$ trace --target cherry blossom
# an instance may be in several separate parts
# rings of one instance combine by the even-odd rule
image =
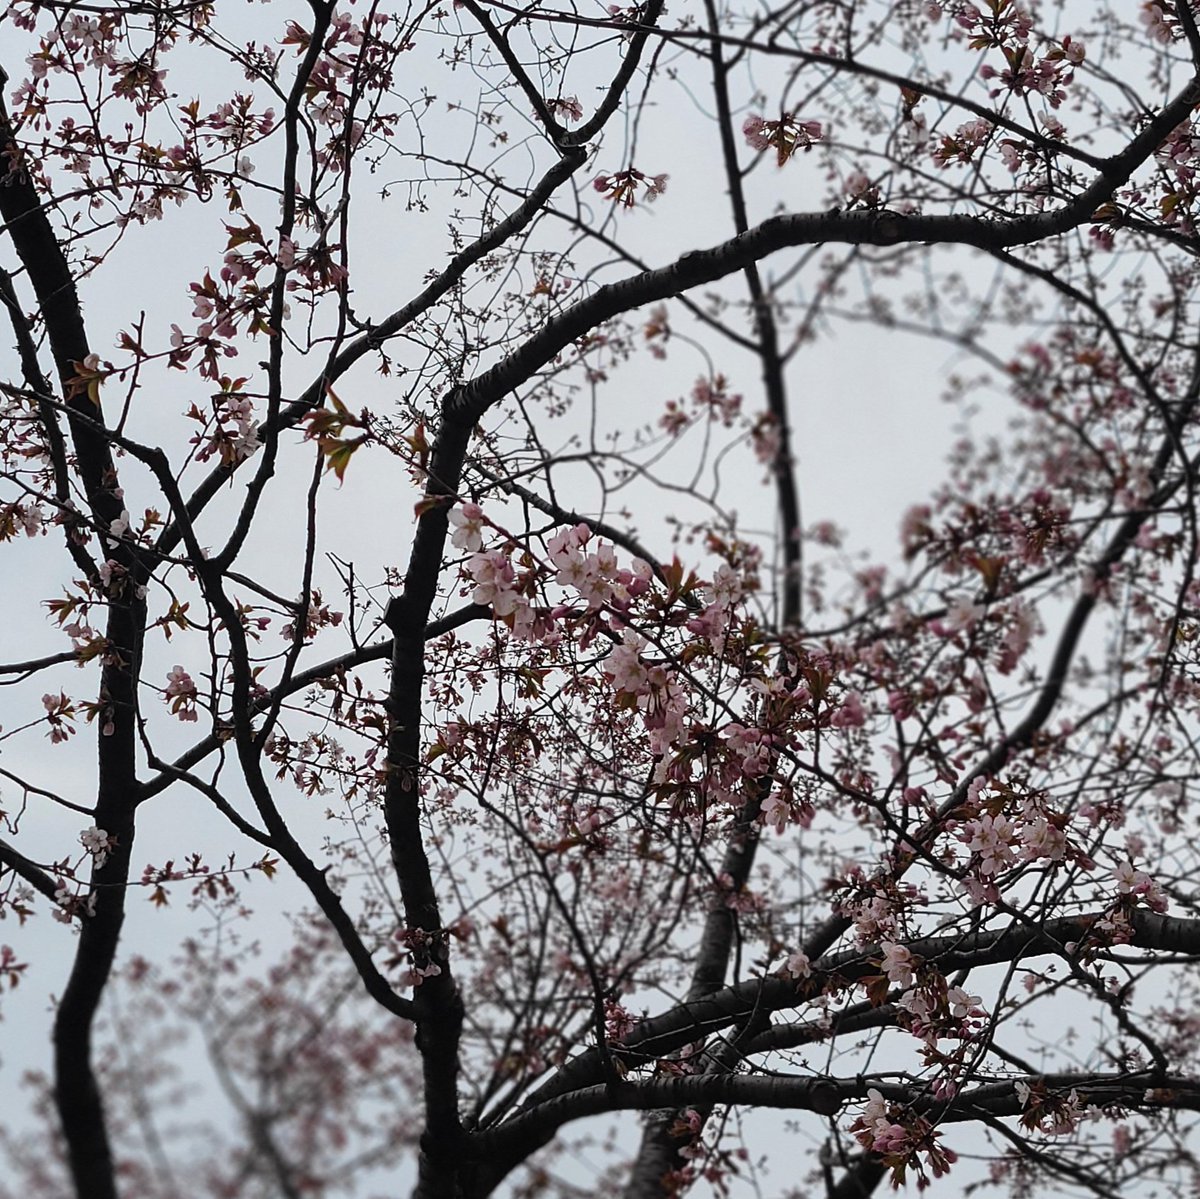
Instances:
[[[947,992],[947,1002],[953,1016],[960,1019],[979,1014],[980,996],[970,994],[961,987],[955,986],[949,988]]]
[[[623,691],[637,695],[642,694],[648,686],[651,672],[641,663],[640,655],[646,644],[640,637],[631,630],[626,630],[622,642],[611,651],[605,662],[605,671],[618,691]]]
[[[776,120],[765,119],[761,114],[752,114],[745,119],[742,129],[746,141],[753,149],[761,151],[775,149],[778,166],[782,166],[799,150],[808,150],[817,142],[822,140],[824,134],[822,122],[814,120],[799,120],[793,112],[785,112]]]
[[[881,946],[883,953],[881,968],[890,981],[902,987],[910,987],[914,980],[915,963],[911,951],[904,945],[889,941],[882,941]]]
[[[450,511],[449,520],[454,529],[452,545],[473,552],[481,550],[483,541],[484,522],[482,509],[476,504],[467,502],[457,506]]]
[[[788,956],[782,968],[788,977],[796,979],[806,979],[812,976],[811,963],[808,955],[801,950],[796,950]]]
[[[102,867],[115,843],[114,839],[105,831],[93,826],[80,834],[80,840],[84,848],[92,857],[96,868]]]
[[[1003,815],[985,814],[978,819],[966,822],[959,836],[971,853],[978,856],[978,869],[980,874],[985,876],[998,874],[1015,861],[1016,855],[1013,844],[1017,836],[1017,830],[1011,821]]]
[[[669,176],[665,173],[651,176],[631,167],[611,174],[602,172],[595,177],[593,184],[595,190],[614,202],[631,209],[637,202],[639,185],[644,189],[643,200],[653,202],[665,192]]]
[[[170,709],[181,721],[194,722],[198,720],[198,711],[196,705],[198,693],[194,682],[184,667],[177,665],[167,674],[166,696],[171,700]]]
[[[1159,884],[1146,873],[1136,869],[1127,861],[1119,862],[1114,871],[1117,893],[1143,899],[1149,907],[1158,912],[1165,912],[1168,906],[1166,898]]]

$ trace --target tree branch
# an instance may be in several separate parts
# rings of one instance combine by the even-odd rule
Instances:
[[[747,980],[691,1003],[681,1003],[663,1014],[642,1021],[622,1040],[609,1046],[609,1054],[630,1069],[639,1069],[677,1049],[747,1018],[755,1010],[765,1013],[799,1007],[821,993],[831,981],[840,987],[879,972],[882,948],[875,946],[828,955],[812,965],[812,976],[799,983],[774,976]],[[1106,913],[1101,911],[1047,921],[1042,927],[1016,923],[1004,929],[919,938],[905,943],[912,953],[937,966],[943,973],[1046,955],[1064,955],[1067,943],[1081,944]],[[1169,917],[1138,908],[1131,914],[1131,946],[1200,956],[1200,918]],[[517,1116],[557,1096],[600,1082],[598,1053],[591,1048],[569,1061],[528,1097]]]
[[[458,283],[469,268],[523,229],[540,213],[551,196],[586,160],[586,152],[575,150],[562,157],[550,168],[524,201],[507,217],[456,255],[442,272],[413,299],[345,347],[296,400],[282,409],[277,419],[260,429],[260,436],[294,426],[304,416],[325,401],[327,386],[333,384],[361,358],[377,349],[429,309]],[[233,474],[239,464],[228,464],[214,469],[189,498],[185,508],[193,522]],[[161,553],[170,553],[182,540],[182,532],[177,520],[164,529],[155,548]]]
[[[265,710],[278,699],[293,695],[311,685],[346,670],[372,662],[390,659],[393,647],[391,638],[353,650],[296,673],[283,688],[274,688],[250,701],[254,713]],[[139,803],[162,792],[173,782],[225,743],[222,737],[214,733],[200,740],[167,768],[171,772],[150,780],[140,787]],[[424,632],[427,641],[473,621],[493,618],[490,607],[473,603],[466,605],[427,625]]]
[[[44,869],[23,855],[7,842],[0,840],[0,864],[11,870],[32,886],[45,897],[56,903],[58,881]]]

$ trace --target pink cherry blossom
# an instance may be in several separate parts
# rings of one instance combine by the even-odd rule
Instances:
[[[85,850],[90,854],[97,869],[103,866],[116,843],[114,839],[107,832],[93,825],[80,834],[80,840]]]
[[[484,524],[482,509],[475,503],[465,502],[451,509],[448,520],[455,530],[452,536],[452,545],[470,551],[479,551],[482,547],[482,539]]]
[[[881,946],[883,953],[881,968],[890,981],[902,987],[910,987],[914,980],[914,961],[912,953],[906,946],[890,941],[882,941]]]
[[[788,956],[784,964],[783,970],[788,977],[795,979],[806,979],[812,976],[811,962],[807,954],[802,950],[796,950]]]

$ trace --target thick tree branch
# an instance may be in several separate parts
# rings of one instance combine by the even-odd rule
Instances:
[[[0,864],[16,873],[45,897],[55,903],[58,884],[55,878],[44,869],[26,857],[6,842],[0,840]]]
[[[101,671],[98,701],[103,707],[97,730],[98,787],[94,822],[114,840],[111,852],[92,872],[88,914],[81,922],[74,963],[54,1020],[55,1094],[79,1199],[116,1199],[116,1181],[102,1103],[91,1062],[93,1021],[114,960],[123,920],[133,840],[136,799],[136,692],[146,614],[143,596],[146,572],[132,543],[104,540],[105,549],[118,573],[109,587],[105,636],[110,650]],[[97,399],[76,381],[90,352],[72,269],[47,217],[0,96],[0,150],[10,169],[0,188],[0,215],[37,296],[66,403],[75,461],[94,521],[104,536],[126,505]]]
[[[641,1068],[683,1046],[742,1021],[755,1012],[767,1013],[799,1007],[815,996],[831,981],[840,986],[878,973],[882,951],[878,946],[831,954],[814,963],[812,977],[800,983],[776,977],[749,979],[693,1003],[682,1003],[660,1015],[640,1022],[620,1043],[608,1046],[609,1054],[631,1069]],[[1004,929],[921,938],[906,943],[910,950],[945,973],[991,964],[1015,962],[1046,955],[1064,955],[1067,943],[1081,944],[1106,913],[1094,912],[1052,920],[1039,927],[1016,923]],[[1169,917],[1138,908],[1131,914],[1132,946],[1169,953],[1200,956],[1200,919]],[[532,1093],[520,1109],[524,1113],[561,1094],[600,1083],[599,1060],[594,1048],[575,1057]]]
[[[496,1130],[481,1134],[477,1142],[484,1156],[504,1157],[513,1141],[545,1143],[553,1132],[569,1121],[610,1112],[672,1110],[703,1105],[744,1103],[758,1107],[813,1111],[826,1116],[835,1114],[846,1096],[842,1093],[854,1084],[822,1076],[805,1077],[713,1073],[675,1076],[592,1085],[554,1098]]]
[[[829,242],[881,246],[927,243],[970,246],[987,251],[1049,239],[1088,222],[1096,211],[1150,157],[1163,139],[1200,102],[1200,80],[1193,79],[1120,153],[1104,161],[1092,185],[1056,209],[1021,216],[988,218],[972,215],[899,215],[888,211],[862,210],[776,216],[710,249],[689,252],[667,266],[599,287],[596,292],[545,323],[542,329],[495,366],[451,393],[443,404],[443,430],[452,425],[470,427],[503,396],[523,385],[573,342],[619,314],[724,277],[785,248]],[[442,469],[449,465],[443,454]]]
[[[1066,1095],[1074,1091],[1081,1108],[1117,1105],[1135,1110],[1200,1109],[1200,1079],[1149,1072],[1112,1074],[1083,1072],[1035,1075],[982,1084],[964,1091],[950,1100],[938,1098],[916,1084],[901,1084],[861,1077],[711,1074],[675,1076],[586,1087],[552,1099],[496,1130],[479,1135],[478,1151],[493,1163],[509,1156],[511,1143],[544,1143],[564,1124],[581,1118],[625,1110],[653,1110],[663,1106],[690,1107],[722,1104],[809,1111],[832,1117],[847,1102],[866,1099],[869,1091],[877,1090],[883,1098],[942,1123],[974,1121],[983,1117],[1016,1117],[1026,1109],[1017,1084],[1040,1084],[1048,1093]]]

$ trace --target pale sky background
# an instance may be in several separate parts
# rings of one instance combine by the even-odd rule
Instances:
[[[798,353],[789,377],[804,524],[830,519],[850,531],[847,550],[870,549],[873,559],[895,559],[899,518],[940,480],[961,412],[940,399],[945,380],[955,371],[974,376],[982,368],[953,346],[862,325],[840,324]],[[162,222],[131,230],[111,259],[82,289],[93,349],[108,358],[117,332],[145,310],[149,343],[165,343],[172,320],[188,327],[187,283],[219,264],[225,241],[221,200],[169,210]],[[667,193],[654,205],[618,215],[619,230],[653,267],[732,233],[713,131],[681,85],[671,121],[652,113],[640,135],[637,164],[671,174]],[[378,318],[417,290],[425,273],[445,263],[446,203],[471,210],[471,200],[446,200],[426,214],[404,213],[401,198],[384,205],[373,193],[382,181],[362,174],[356,186],[354,216],[359,232],[352,275],[358,312]],[[49,1067],[50,998],[64,983],[76,933],[54,921],[41,898],[36,918],[22,928],[0,923],[0,939],[32,964],[20,987],[0,998],[0,1095],[10,1128],[24,1110],[18,1079],[25,1069]],[[378,455],[350,470],[344,486],[323,489],[321,522],[329,548],[372,578],[383,564],[404,565],[415,492],[401,467]],[[5,544],[6,614],[0,654],[7,661],[63,649],[67,641],[38,605],[74,575],[57,537]],[[297,593],[302,524],[295,521],[312,464],[310,451],[286,450],[266,508],[242,558],[258,577],[288,596]],[[211,814],[200,797],[180,785],[141,810],[135,868],[205,847],[212,860],[233,847],[248,860],[258,854]],[[603,418],[627,428],[659,414],[667,399],[686,394],[706,366],[701,356],[675,345],[665,365],[643,355],[622,368],[602,393]],[[0,764],[82,802],[91,802],[93,729],[84,726],[68,746],[52,747],[39,730],[0,745]],[[186,403],[211,389],[193,376],[173,373],[139,395],[130,426],[132,436],[177,448]],[[122,948],[166,959],[196,925],[180,885],[169,909],[155,910],[136,889],[131,895]],[[803,166],[779,172],[768,164],[756,177],[756,221],[770,215],[776,202],[796,211],[825,206],[818,173]],[[724,503],[740,510],[745,525],[765,529],[772,520],[772,496],[748,452],[740,470],[725,470]],[[7,730],[30,718],[28,701],[59,687],[87,699],[93,676],[68,668],[0,693],[0,724]],[[33,805],[19,847],[47,860],[73,847],[85,820]],[[254,879],[248,887],[266,946],[287,931],[281,914],[305,905],[290,881]],[[710,334],[689,327],[676,307],[678,328],[702,340],[751,411],[763,406],[754,362],[720,346]],[[385,409],[401,384],[381,379],[365,361],[336,387],[347,406]],[[193,51],[176,54],[167,86],[214,106],[230,85],[220,72],[189,75]],[[282,783],[276,792],[314,850],[326,832],[322,800],[305,801]],[[461,82],[417,52],[404,58],[412,93],[424,84],[445,100]],[[776,1196],[813,1165],[806,1140],[797,1139],[794,1153],[777,1156],[765,1193]],[[159,686],[175,661],[197,663],[196,650],[179,650],[156,635],[148,643],[146,678]],[[134,515],[157,496],[128,457],[119,464]],[[639,533],[649,548],[670,556],[665,530],[655,527],[654,501],[638,510]],[[158,745],[182,750],[197,730],[154,714]],[[976,428],[998,429],[1013,409],[995,390],[987,392]],[[579,177],[619,165],[621,133],[614,125],[599,157]],[[9,24],[1,60],[18,83],[23,54]],[[990,279],[991,266],[961,249],[956,259],[971,277]],[[232,10],[238,22],[279,21],[280,11],[252,7]],[[342,651],[346,642],[336,632],[320,641],[308,661]],[[17,374],[10,334],[0,335],[0,371]],[[463,122],[443,116],[449,158],[463,137]],[[513,149],[510,182],[523,183],[529,171],[526,151]],[[288,377],[299,388],[319,370],[319,353]],[[787,270],[795,258],[786,252],[763,265],[767,277]],[[784,294],[805,295],[815,276],[808,271],[792,282]],[[0,802],[12,814],[20,798],[14,786],[3,783]],[[337,599],[336,577],[320,562],[327,601]],[[1001,355],[1021,337],[1011,330],[989,344]],[[765,1137],[776,1137],[782,1120],[756,1117]],[[596,215],[606,214],[605,201],[587,194]],[[5,243],[0,262],[12,269],[12,252]],[[240,499],[245,481],[238,479],[230,500]],[[737,280],[723,290],[742,295]],[[255,211],[266,229],[265,206]],[[271,177],[265,163],[255,178]]]

